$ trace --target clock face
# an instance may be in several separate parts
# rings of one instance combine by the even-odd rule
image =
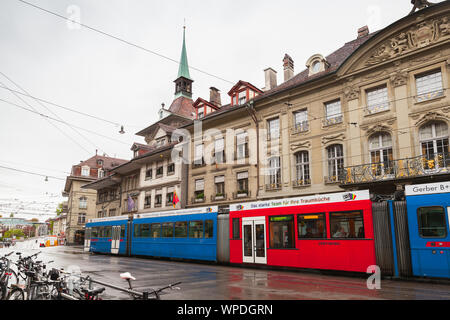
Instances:
[[[317,61],[313,63],[312,67],[312,71],[315,73],[319,71],[321,66],[321,63],[318,61]]]

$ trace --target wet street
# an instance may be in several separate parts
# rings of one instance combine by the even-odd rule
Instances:
[[[19,244],[17,248],[5,249],[0,249],[0,255],[15,250],[31,254],[41,250],[38,260],[49,261],[54,261],[50,266],[63,268],[67,270],[77,266],[81,269],[83,275],[88,275],[96,280],[127,288],[127,283],[119,277],[119,273],[130,272],[137,280],[133,282],[133,287],[139,291],[144,291],[149,288],[158,288],[181,280],[180,290],[170,290],[161,297],[165,300],[323,300],[386,300],[418,300],[441,299],[450,300],[450,285],[409,281],[381,280],[381,290],[368,290],[365,278],[324,275],[313,273],[246,268],[208,264],[203,264],[157,260],[131,257],[121,257],[84,253],[81,247],[69,247],[35,248],[29,245],[21,248]],[[103,299],[129,299],[128,295],[112,289],[107,289],[103,295]]]

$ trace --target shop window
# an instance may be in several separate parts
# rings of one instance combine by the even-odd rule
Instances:
[[[418,221],[419,235],[423,238],[446,238],[447,234],[447,229],[446,222],[445,211],[443,207],[422,207],[418,209]]]
[[[351,212],[340,212],[330,213],[330,222],[331,238],[365,238],[364,224],[363,219],[363,215],[362,211],[353,211]]]
[[[325,213],[320,213],[318,214],[314,213],[312,214],[302,214],[297,216],[298,224],[298,238],[301,239],[327,238]]]
[[[274,216],[269,218],[269,237],[270,248],[275,249],[290,249],[295,248],[294,229],[294,216]]]

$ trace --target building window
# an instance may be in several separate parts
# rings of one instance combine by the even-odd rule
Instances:
[[[368,114],[371,114],[381,112],[389,109],[389,104],[387,87],[385,84],[384,86],[372,89],[370,89],[366,91],[367,101],[367,110]]]
[[[85,197],[83,197],[79,199],[79,209],[87,209],[87,198]]]
[[[152,208],[151,207],[151,194],[147,194],[145,195],[144,204],[144,209]]]
[[[78,224],[85,224],[86,217],[86,213],[79,213],[78,216]]]
[[[90,174],[90,168],[88,167],[82,167],[81,175],[84,176],[89,176]]]
[[[342,111],[341,106],[341,102],[342,101],[339,100],[331,102],[325,104],[325,116],[324,125],[328,126],[329,125],[337,124],[338,123],[342,123],[343,119]]]
[[[149,180],[152,179],[152,172],[153,172],[151,168],[150,168],[146,170],[145,179],[145,180]]]
[[[296,112],[293,114],[294,118],[294,132],[296,133],[301,132],[305,132],[309,130],[308,119],[308,115],[307,110],[303,110]]]
[[[202,119],[204,116],[204,107],[202,107],[198,109],[198,119]]]
[[[280,135],[280,125],[279,118],[275,118],[275,119],[268,120],[268,140],[278,139]]]
[[[443,207],[420,207],[418,210],[418,221],[419,235],[423,238],[447,238],[447,229],[445,211]]]
[[[444,94],[443,88],[442,75],[441,70],[436,70],[429,73],[424,74],[416,76],[417,100],[417,102],[427,101],[428,100],[443,96]]]
[[[225,196],[225,177],[223,176],[219,176],[215,177],[215,186],[216,198],[224,198]]]
[[[200,166],[204,164],[203,157],[203,144],[197,144],[199,145],[195,145],[194,163],[195,166]]]
[[[128,200],[128,196],[127,199],[123,202],[125,202],[125,207],[128,213],[129,212],[133,212],[138,210],[138,198],[136,197],[131,197],[132,202],[129,205]]]
[[[325,213],[314,214],[302,214],[297,216],[298,222],[298,238],[301,239],[327,238],[326,226],[326,222]]]
[[[223,164],[224,162],[225,155],[224,152],[224,139],[222,138],[220,138],[215,140],[215,148],[214,152],[215,156],[215,163],[218,164]]]
[[[170,163],[167,168],[167,174],[170,175],[174,174],[175,172],[175,165],[174,163]]]
[[[280,161],[280,157],[273,157],[269,159],[269,166],[268,185],[267,189],[272,190],[281,188],[281,174]]]
[[[112,217],[116,216],[116,209],[110,209],[109,212],[109,216]]]
[[[449,158],[449,144],[448,127],[445,122],[440,121],[438,122],[433,122],[421,127],[419,131],[420,141],[422,149],[422,155],[425,160],[423,163],[425,169],[433,169],[445,167],[450,165],[448,158]]]
[[[387,133],[378,133],[371,136],[369,140],[369,149],[371,156],[371,160],[373,175],[377,176],[388,175],[393,174],[393,157],[392,142],[391,135]]]
[[[294,216],[273,216],[269,218],[269,240],[270,248],[275,249],[290,249],[295,248],[294,225]]]
[[[168,192],[166,195],[166,203],[167,205],[171,205],[173,204],[173,200],[174,192]]]
[[[340,177],[344,174],[344,164],[343,145],[332,145],[326,149],[327,153],[328,167],[328,182],[338,182]]]
[[[308,151],[300,151],[302,152],[298,152],[294,155],[295,159],[295,177],[294,186],[301,186],[310,185],[311,183],[310,176],[309,155]]]
[[[238,188],[237,193],[237,197],[248,196],[248,172],[239,172],[241,173],[237,173],[237,186]]]
[[[330,229],[332,238],[365,238],[365,235],[363,219],[363,215],[362,211],[356,211],[352,212],[340,212],[330,213]]]
[[[104,176],[104,171],[101,169],[99,169],[98,172],[98,178],[103,178]]]
[[[245,103],[247,99],[247,97],[246,90],[244,91],[239,92],[238,104],[241,105]]]
[[[238,160],[243,159],[249,156],[248,151],[247,132],[241,132],[236,135],[236,159]]]
[[[103,162],[104,164],[103,160],[99,159],[97,161],[97,165],[99,166],[103,166]]]
[[[158,168],[157,166],[156,173],[156,178],[159,178],[163,176],[163,165],[161,164]]]
[[[198,201],[203,201],[205,197],[204,196],[204,180],[202,179],[197,179],[199,180],[195,180],[195,200]]]
[[[162,194],[156,194],[155,197],[155,207],[161,207],[162,205]]]

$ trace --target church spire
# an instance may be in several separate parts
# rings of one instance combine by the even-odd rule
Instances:
[[[174,81],[176,85],[175,94],[175,98],[182,96],[192,99],[192,85],[193,81],[190,76],[188,63],[186,46],[185,35],[186,25],[183,28],[183,42],[181,55],[177,79]]]
[[[190,79],[190,76],[188,63],[186,45],[185,38],[185,34],[186,26],[184,26],[183,29],[183,42],[182,51],[181,55],[179,68],[178,73],[178,77],[183,77],[187,79]]]

